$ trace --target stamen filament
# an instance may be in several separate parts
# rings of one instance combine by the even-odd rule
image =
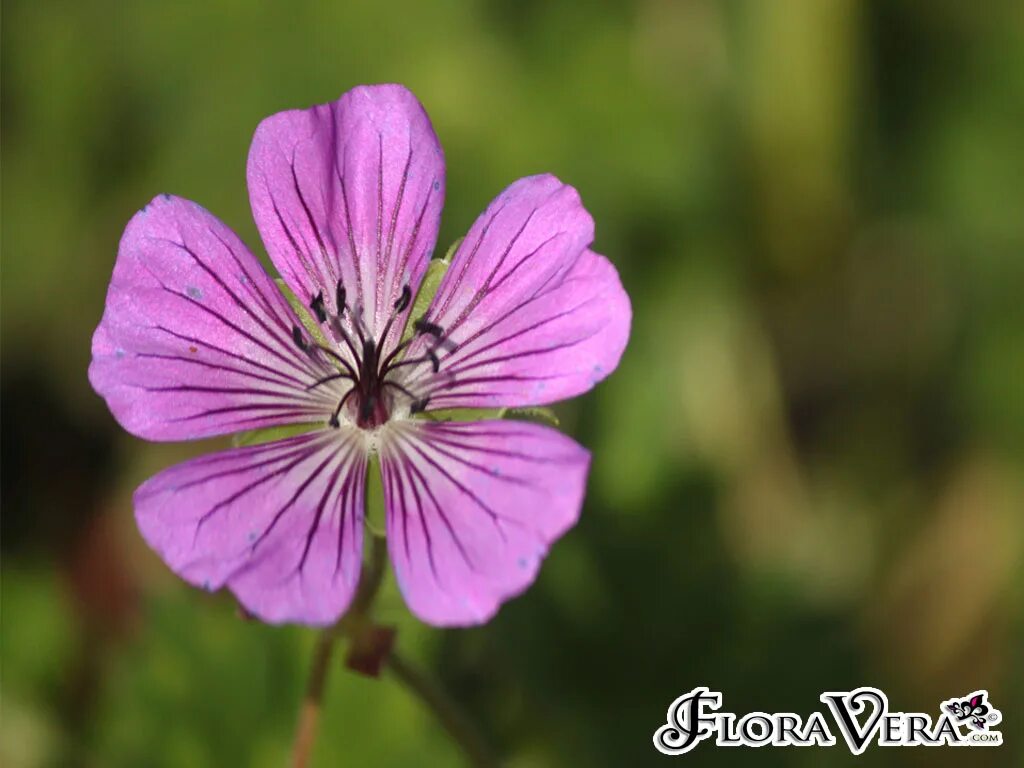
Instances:
[[[324,352],[344,367],[349,375],[356,381],[358,381],[358,374],[349,362],[336,352],[328,347],[321,345],[316,345],[316,348]]]
[[[414,334],[400,343],[382,360],[383,347],[396,321],[412,304],[412,290],[408,284],[403,286],[399,297],[395,300],[379,341],[371,338],[360,307],[353,308],[346,303],[347,293],[340,279],[336,286],[336,315],[331,318],[331,328],[352,353],[355,366],[333,349],[308,341],[298,326],[293,326],[293,338],[297,346],[304,351],[322,350],[345,370],[329,374],[306,387],[308,391],[335,380],[346,379],[353,383],[340,399],[328,421],[329,426],[340,427],[340,412],[355,392],[358,400],[357,426],[370,429],[388,419],[390,408],[382,393],[389,386],[410,398],[409,413],[414,414],[425,410],[431,398],[430,394],[419,397],[404,384],[386,378],[390,372],[401,367],[430,363],[432,372],[435,376],[441,373],[441,361],[437,351],[442,348],[453,350],[458,347],[445,337],[444,327],[420,317],[413,322]],[[424,335],[430,335],[435,340],[418,358],[395,361],[414,341]],[[322,289],[308,304],[320,323],[326,322],[328,318]],[[350,313],[352,327],[359,344],[341,323],[346,310]]]
[[[354,382],[356,381],[350,373],[339,372],[324,377],[312,384],[305,387],[306,391],[309,391],[328,382],[340,379],[347,379]]]
[[[444,329],[440,326],[420,318],[414,321],[415,334],[396,346],[381,363],[382,376],[393,367],[391,364],[395,357],[403,351],[415,340],[422,334],[427,333],[433,336],[438,340],[434,347],[434,351],[441,346],[449,342],[444,337]]]
[[[418,397],[408,389],[402,385],[395,382],[386,380],[382,382],[382,386],[392,386],[408,396],[412,401],[410,408],[410,413],[417,413],[424,410],[429,400],[429,396],[421,398]]]
[[[405,366],[421,364],[430,360],[434,373],[440,372],[440,360],[436,353],[437,347],[426,351],[423,357],[407,359],[390,364],[386,370],[389,371]]]
[[[334,428],[339,428],[340,424],[338,417],[343,406],[348,399],[357,388],[353,387],[352,386],[340,400],[328,422],[329,425]]]

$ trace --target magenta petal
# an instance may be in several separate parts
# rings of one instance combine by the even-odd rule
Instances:
[[[468,423],[422,422],[396,423],[382,441],[381,454],[389,549],[400,587],[411,610],[424,621],[441,626],[473,625],[487,621],[504,601],[521,592],[533,582],[551,543],[575,523],[583,500],[590,453],[569,438],[546,427],[521,422],[495,421]]]
[[[360,576],[367,458],[361,440],[355,432],[332,430],[312,433],[272,443],[229,450],[201,457],[167,469],[140,486],[134,497],[137,523],[145,539],[175,572],[191,583],[212,591],[228,585],[249,612],[269,623],[292,622],[320,625],[334,623],[348,607]]]
[[[291,328],[297,321],[290,307],[253,255],[229,228],[194,202],[162,195],[133,217],[123,234],[106,301],[105,313],[94,334],[89,378],[95,390],[104,397],[118,422],[131,433],[152,440],[189,439],[287,423],[324,420],[336,401],[326,389],[307,393],[305,386],[331,370],[298,350],[291,338]]]
[[[549,403],[585,392],[616,368],[628,338],[631,316],[630,304],[615,269],[607,259],[587,249],[594,227],[575,190],[549,175],[519,180],[498,197],[473,226],[454,258],[427,316],[448,334],[438,373],[425,363],[408,374],[406,387],[430,397],[430,408],[518,406]],[[410,358],[420,354],[429,337],[410,350]]]
[[[445,170],[442,150],[425,111],[414,95],[400,85],[355,87],[334,103],[276,114],[264,120],[257,129],[248,158],[248,185],[255,219],[274,265],[304,303],[322,291],[327,308],[334,313],[336,282],[341,280],[347,291],[350,305],[363,307],[371,334],[377,339],[405,283],[416,291],[436,241],[444,193]]]

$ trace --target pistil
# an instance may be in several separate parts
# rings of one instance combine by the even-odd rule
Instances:
[[[334,334],[351,352],[354,364],[334,350],[307,338],[298,325],[292,328],[293,340],[298,348],[310,355],[319,350],[333,359],[343,370],[323,377],[306,388],[310,390],[336,380],[345,379],[351,382],[328,421],[329,427],[340,427],[340,415],[347,402],[355,395],[355,420],[357,427],[371,430],[390,419],[391,398],[384,391],[390,388],[410,399],[409,414],[425,411],[430,395],[419,395],[389,375],[401,367],[429,363],[435,375],[440,371],[441,365],[438,349],[454,349],[442,327],[421,317],[414,321],[414,335],[399,344],[382,359],[384,344],[400,315],[408,310],[412,301],[412,291],[409,285],[404,285],[378,340],[371,336],[363,321],[360,308],[353,309],[346,304],[347,292],[340,280],[335,288],[336,314],[330,318],[321,290],[307,304],[320,325],[329,323]],[[426,334],[436,341],[420,357],[401,360],[396,359],[415,341]],[[347,310],[356,339],[352,337],[341,322]]]

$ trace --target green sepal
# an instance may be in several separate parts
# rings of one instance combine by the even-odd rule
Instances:
[[[421,413],[420,417],[426,420],[435,421],[476,421],[506,419],[528,421],[557,427],[560,423],[558,417],[551,408],[538,406],[533,407],[475,408],[462,408],[442,409]]]
[[[424,318],[451,263],[451,257],[462,241],[461,237],[449,249],[444,258],[430,260],[408,316],[411,320]],[[411,337],[414,332],[414,326],[412,322],[408,322],[402,336],[402,342]]]
[[[305,433],[318,428],[323,425],[315,422],[309,423],[296,424],[245,431],[232,435],[231,442],[233,447],[252,446],[283,439]]]
[[[450,264],[456,251],[461,245],[465,238],[461,237],[454,241],[447,251],[442,260],[448,264]]]
[[[372,535],[385,537],[386,519],[382,475],[379,455],[372,454],[368,463],[365,490],[365,513],[364,522]]]
[[[426,420],[435,421],[476,421],[500,419],[504,409],[466,408],[450,408],[423,412],[420,416]]]
[[[275,282],[298,317],[307,331],[320,346],[331,346],[331,342],[327,338],[319,324],[315,320],[310,309],[303,304],[284,281],[280,278],[275,278]]]
[[[551,408],[540,406],[531,407],[505,408],[500,409],[499,418],[505,419],[520,420],[543,424],[556,427],[560,424],[559,420],[555,412]]]

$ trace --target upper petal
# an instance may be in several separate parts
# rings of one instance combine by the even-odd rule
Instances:
[[[197,458],[165,470],[139,487],[134,496],[137,523],[144,538],[176,573],[193,584],[212,591],[227,584],[247,610],[266,622],[296,622],[321,625],[333,623],[347,609],[358,581],[361,565],[366,457],[361,438],[354,431],[322,430],[267,444],[232,449]]]
[[[336,314],[335,290],[339,279],[346,288],[352,307],[361,307],[372,336],[378,341],[392,307],[407,283],[414,294],[436,241],[444,193],[445,170],[442,150],[424,109],[412,93],[400,85],[361,86],[344,94],[338,101],[304,110],[283,111],[264,120],[255,133],[248,161],[248,184],[254,217],[272,260],[292,289],[306,304],[321,291],[328,309]],[[397,338],[401,328],[395,328],[390,337]]]
[[[610,261],[588,249],[594,227],[575,190],[549,175],[519,180],[498,197],[476,222],[456,254],[428,314],[429,320],[442,328],[447,338],[439,350],[440,371],[427,364],[409,368],[405,386],[428,399],[431,408],[517,406],[558,401],[588,390],[617,366],[628,337],[631,318],[630,302]],[[409,357],[421,356],[433,341],[426,335],[410,349]]]
[[[571,439],[551,429],[530,423],[499,421],[473,423],[410,421],[393,424],[381,442],[381,461],[387,518],[388,546],[400,587],[413,613],[428,623],[445,626],[485,623],[505,600],[518,594],[533,582],[550,544],[576,522],[583,501],[590,454]]]
[[[286,423],[323,420],[336,401],[327,387],[308,393],[305,387],[331,369],[324,361],[300,352],[290,337],[298,319],[259,263],[227,226],[192,201],[165,195],[154,200],[131,219],[123,235],[107,295],[105,311],[93,337],[89,379],[122,426],[135,435],[154,440],[190,439]]]

